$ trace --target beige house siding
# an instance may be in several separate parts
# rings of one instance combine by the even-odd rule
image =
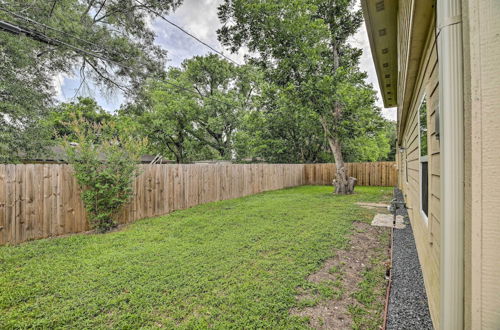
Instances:
[[[496,0],[464,0],[464,21],[465,115],[465,194],[465,325],[467,329],[500,329],[500,18],[500,2]]]
[[[398,109],[398,113],[407,112],[407,119],[403,127],[401,127],[403,145],[405,149],[400,158],[400,167],[405,169],[402,173],[403,177],[401,186],[407,203],[409,215],[411,220],[429,302],[429,306],[434,326],[439,329],[440,279],[439,273],[440,239],[440,148],[436,130],[436,120],[439,101],[438,90],[438,67],[435,43],[434,29],[431,28],[427,38],[417,77],[409,109]],[[429,185],[428,218],[426,219],[421,210],[420,170],[419,123],[418,109],[424,96],[427,102],[428,152]],[[408,171],[408,182],[406,182],[406,171]],[[399,61],[405,61],[401,57]]]
[[[500,0],[461,0],[462,16],[453,16],[443,22],[442,28],[462,26],[462,31],[454,36],[462,34],[463,54],[443,54],[452,60],[463,59],[463,67],[458,63],[453,69],[463,69],[463,126],[463,137],[464,149],[460,148],[462,134],[456,134],[455,145],[445,140],[441,144],[436,130],[439,113],[449,116],[458,108],[462,110],[462,103],[455,104],[447,99],[450,109],[439,109],[439,68],[435,36],[437,32],[435,27],[436,7],[450,9],[446,6],[457,6],[456,2],[444,0],[385,0],[381,1],[361,0],[379,81],[390,78],[382,68],[397,68],[398,146],[399,187],[403,190],[411,219],[434,327],[440,329],[440,296],[444,296],[443,306],[450,306],[447,317],[463,317],[464,329],[500,329],[500,18]],[[444,197],[441,192],[441,149],[445,147],[445,142],[449,148],[448,153],[464,150],[464,182],[449,181],[443,189],[460,188],[464,183],[463,214],[456,214],[447,218],[447,227],[453,229],[454,236],[449,232],[442,232],[442,210],[448,215],[454,213],[442,208]],[[429,192],[429,209],[427,222],[421,211],[419,132],[418,108],[424,94],[427,101]],[[441,293],[440,280],[440,263],[441,253],[461,256],[462,251],[439,251],[446,246],[455,250],[457,244],[461,245],[461,215],[464,221],[463,236],[463,287],[459,275],[454,279],[456,286],[443,287]],[[386,107],[388,95],[392,95],[394,82],[380,84]],[[378,32],[397,30],[397,39],[391,41]],[[453,79],[443,82],[440,86],[452,86],[460,90],[462,86]],[[446,70],[446,62],[441,62],[442,80],[451,77]],[[462,299],[463,292],[463,313],[460,305],[453,307],[454,298]],[[447,245],[441,243],[441,234],[450,240]],[[390,55],[397,51],[397,60],[392,63]],[[384,13],[384,6],[392,11]],[[460,180],[460,174],[452,180]],[[450,129],[449,121],[444,127]],[[444,90],[450,93],[457,91]],[[461,113],[456,118],[461,119]]]

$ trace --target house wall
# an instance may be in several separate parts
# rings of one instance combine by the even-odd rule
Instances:
[[[425,45],[418,67],[416,81],[411,91],[405,91],[397,90],[400,98],[411,96],[409,100],[398,100],[398,104],[409,104],[404,108],[400,106],[398,110],[398,117],[406,117],[400,129],[402,133],[401,143],[405,149],[399,156],[401,175],[400,184],[404,194],[414,234],[428,298],[431,315],[435,328],[439,328],[440,282],[439,270],[440,242],[440,145],[437,137],[436,126],[436,120],[439,101],[438,88],[438,66],[434,30],[433,17],[429,17],[429,22],[432,26],[427,31]],[[421,209],[419,127],[419,119],[418,112],[421,101],[425,94],[427,102],[428,151],[429,186],[428,217],[426,218]],[[401,32],[405,32],[407,16],[412,14],[408,10],[409,0],[401,0],[400,5],[400,13],[398,20]],[[399,56],[399,68],[407,68],[407,58],[403,51],[403,56]],[[399,32],[398,36],[400,45],[406,45],[407,34]],[[404,84],[397,87],[405,89]],[[405,76],[401,72],[400,77]]]
[[[466,329],[500,329],[500,155],[500,2],[496,0],[463,0],[464,44],[465,96],[464,112],[465,134],[465,201],[464,205],[465,217],[465,268],[464,317]]]
[[[462,15],[449,17],[442,22],[443,27],[455,25],[454,30],[461,29],[463,49],[453,60],[463,61],[463,86],[457,85],[457,80],[446,81],[447,85],[463,90],[463,134],[464,153],[463,220],[460,213],[446,223],[458,236],[449,245],[451,249],[462,248],[452,244],[462,239],[461,230],[452,221],[463,223],[463,288],[460,274],[455,278],[456,290],[463,290],[463,322],[465,329],[500,329],[500,101],[500,0],[461,0],[461,6],[450,0],[389,0],[379,1],[361,0],[368,30],[368,34],[380,83],[390,75],[380,67],[392,68],[397,64],[398,143],[399,149],[397,155],[399,176],[398,183],[405,195],[420,259],[431,313],[435,328],[440,328],[441,283],[440,278],[441,239],[441,234],[449,238],[451,232],[442,232],[441,213],[445,211],[442,205],[444,199],[440,190],[441,180],[441,153],[445,140],[441,145],[436,130],[438,113],[447,114],[462,108],[461,104],[449,104],[457,108],[439,109],[439,71],[435,34],[436,4],[442,9],[459,13],[461,8]],[[421,99],[425,93],[428,102],[429,188],[429,215],[428,220],[421,214],[418,109]],[[446,291],[448,299],[462,299],[462,292],[453,292],[455,288],[450,286]],[[385,36],[385,30],[397,30],[397,42],[393,45]],[[395,15],[383,16],[384,7],[398,8]],[[397,50],[397,63],[393,63],[381,54],[391,54]],[[394,84],[379,83],[383,95],[389,94],[388,88]],[[462,316],[461,305],[450,309],[451,314]],[[462,182],[447,182],[447,188],[454,186],[460,190]],[[453,306],[453,301],[443,301],[442,306]],[[441,69],[443,78],[447,72],[444,64]],[[457,144],[462,142],[462,134],[458,134]],[[461,251],[444,251],[462,255]],[[452,95],[456,90],[444,90]],[[448,283],[444,277],[442,283]],[[460,69],[458,64],[454,69]]]

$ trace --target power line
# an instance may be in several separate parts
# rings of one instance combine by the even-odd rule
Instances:
[[[95,44],[79,38],[66,32],[45,24],[37,21],[29,17],[18,14],[9,10],[9,9],[0,6],[0,10],[5,12],[15,17],[36,25],[39,25],[45,28],[53,31],[58,32],[67,36],[75,38],[75,39],[86,43],[90,45],[95,45]]]
[[[87,44],[91,46],[95,46],[103,48],[106,50],[103,46],[89,41],[81,38],[65,31],[61,30],[49,25],[42,23],[31,18],[26,16],[21,15],[17,13],[11,11],[6,8],[2,7],[0,7],[0,11],[3,11],[17,18],[33,24],[38,25],[46,29],[48,29],[59,33],[66,36]],[[111,52],[115,55],[118,54],[115,52]]]
[[[86,55],[105,61],[111,62],[119,65],[121,64],[117,62],[100,55],[65,42],[61,40],[53,38],[41,32],[16,25],[16,24],[1,20],[0,21],[0,29],[13,34],[19,35],[23,34],[35,40],[49,45],[56,46],[63,46],[72,50],[79,54]],[[111,82],[122,91],[128,89],[119,85],[109,78],[102,75],[95,67],[92,63],[88,62],[94,69],[102,78]],[[121,66],[125,69],[127,67]]]
[[[0,10],[5,12],[19,19],[21,19],[27,22],[41,26],[45,28],[57,32],[85,43],[91,46],[95,46],[102,47],[102,46],[88,41],[80,38],[72,34],[43,23],[37,21],[29,17],[21,15],[17,13],[13,12],[6,8],[0,6]],[[136,2],[145,7],[146,10],[154,14],[192,38],[209,48],[215,52],[219,55],[237,65],[242,65],[237,62],[203,41],[180,26],[174,23],[159,13],[150,8],[147,8],[141,1],[135,0]]]
[[[106,57],[67,43],[63,41],[50,37],[38,31],[19,26],[15,24],[6,21],[0,20],[0,29],[16,35],[24,34],[37,41],[52,45],[62,45],[78,53],[90,56],[116,65],[131,71],[138,71],[136,69]],[[212,100],[230,107],[234,106],[230,104],[210,97],[205,97],[201,95],[196,91],[174,83],[164,80],[163,82],[176,88],[193,94],[198,98],[203,100],[205,99]]]
[[[24,34],[30,37],[35,40],[51,45],[62,45],[78,53],[88,55],[106,61],[117,63],[119,63],[115,61],[107,58],[101,55],[95,53],[70,44],[58,39],[50,37],[45,34],[41,32],[23,27],[6,21],[0,20],[0,29],[4,30],[11,33],[19,35],[20,34]]]
[[[28,36],[37,41],[45,43],[50,45],[54,45],[54,43],[50,41],[50,38],[46,38],[43,34],[33,31],[25,29],[9,22],[0,20],[0,29],[16,35],[24,34]]]
[[[135,0],[137,3],[145,7],[146,10],[154,14],[169,24],[175,27],[187,35],[210,49],[219,55],[237,65],[241,65],[241,64],[230,58],[223,53],[224,52],[219,51],[207,43],[197,37],[177,24],[168,19],[160,13],[146,6],[141,2],[139,0]]]

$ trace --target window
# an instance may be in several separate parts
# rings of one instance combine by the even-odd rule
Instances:
[[[421,203],[421,210],[427,220],[428,214],[429,191],[428,158],[428,138],[427,115],[427,111],[426,96],[424,95],[421,103],[419,107],[419,139],[420,161],[420,177]]]
[[[405,155],[405,170],[406,182],[407,184],[409,180],[408,177],[409,177],[408,174],[408,151],[407,153],[408,143],[406,139],[405,140],[405,147],[404,151]]]

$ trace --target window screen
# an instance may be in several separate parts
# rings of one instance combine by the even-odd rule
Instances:
[[[424,97],[421,104],[419,108],[419,113],[420,141],[420,156],[426,156],[428,155],[427,134],[428,130],[427,125],[427,106],[425,96]]]
[[[422,161],[424,162],[421,162],[422,179],[421,186],[421,194],[422,192],[421,200],[421,204],[422,210],[427,217],[428,215],[428,162],[426,161]]]
[[[428,138],[427,115],[427,106],[425,94],[419,107],[419,138],[420,160],[420,169],[421,177],[420,175],[421,195],[421,205],[422,211],[427,217],[428,215],[429,188],[428,181],[429,181],[428,174]]]

